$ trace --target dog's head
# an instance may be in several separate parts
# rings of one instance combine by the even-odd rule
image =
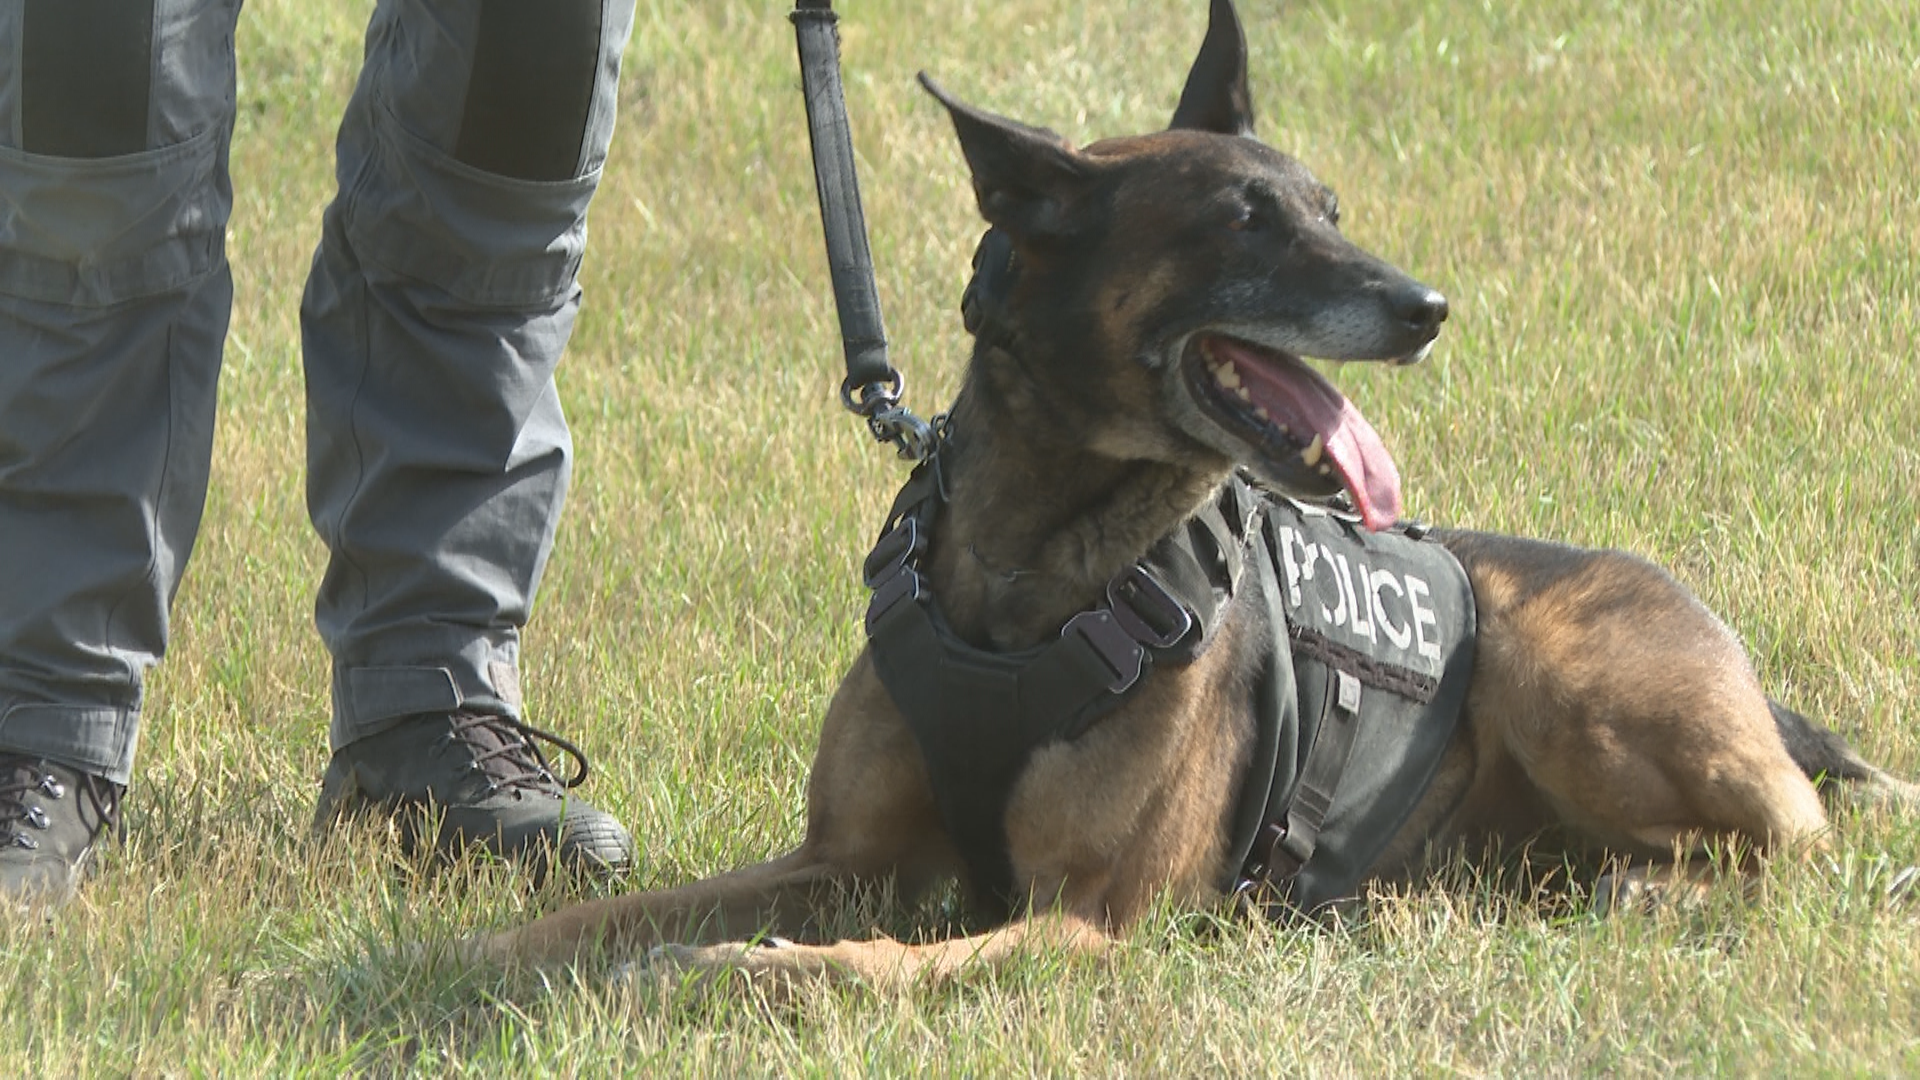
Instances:
[[[1007,267],[983,267],[992,276],[991,319],[998,343],[1014,358],[1019,394],[1099,453],[1212,468],[1243,463],[1283,490],[1314,499],[1345,487],[1370,528],[1390,524],[1399,512],[1398,471],[1374,430],[1350,403],[1302,358],[1410,363],[1423,359],[1448,312],[1442,295],[1351,243],[1340,232],[1336,197],[1298,162],[1254,139],[1244,36],[1229,0],[1213,0],[1209,29],[1168,130],[1074,148],[1053,133],[973,109],[921,77],[953,117],[982,213],[1008,248]]]

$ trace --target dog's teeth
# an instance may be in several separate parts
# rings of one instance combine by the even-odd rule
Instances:
[[[1221,385],[1231,390],[1237,390],[1241,388],[1241,380],[1236,370],[1230,365],[1222,363],[1213,368],[1213,372],[1216,379]]]
[[[1277,424],[1277,429],[1281,435],[1290,435],[1290,430],[1288,425],[1284,423]]]
[[[1245,401],[1251,401],[1250,391],[1245,386],[1238,386],[1234,388],[1236,395]]]
[[[1313,439],[1301,453],[1302,460],[1304,464],[1311,467],[1319,463],[1324,449],[1324,437],[1316,432]]]
[[[1271,417],[1267,410],[1263,407],[1257,406],[1254,410],[1254,415],[1263,422],[1270,421]]]
[[[1323,476],[1330,476],[1332,472],[1330,465],[1325,463],[1323,463],[1318,466],[1317,472]]]

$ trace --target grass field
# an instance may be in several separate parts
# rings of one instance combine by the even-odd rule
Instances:
[[[1330,930],[1279,930],[1165,912],[1104,966],[1044,958],[902,1000],[836,990],[771,1011],[745,993],[706,999],[578,975],[413,969],[391,956],[398,943],[513,922],[565,900],[488,866],[425,878],[379,842],[314,844],[306,829],[325,753],[327,664],[309,619],[324,552],[305,522],[297,300],[330,185],[331,133],[357,67],[368,4],[253,0],[243,17],[231,254],[238,289],[208,513],[145,723],[124,848],[57,922],[0,921],[0,1072],[16,1075],[570,1074],[1037,1075],[1911,1075],[1920,1072],[1920,913],[1878,899],[1889,866],[1920,862],[1920,821],[1843,817],[1830,859],[1771,868],[1763,903],[1608,920],[1503,894],[1464,870]],[[1244,3],[1262,133],[1340,191],[1348,234],[1448,293],[1455,313],[1430,364],[1397,373],[1349,367],[1339,377],[1398,454],[1411,511],[1432,520],[1634,548],[1673,568],[1750,643],[1768,690],[1826,721],[1897,772],[1920,775],[1920,373],[1920,16],[1907,0]],[[838,346],[815,213],[791,35],[781,2],[641,0],[614,154],[592,220],[584,309],[560,381],[579,451],[573,497],[525,651],[532,720],[575,737],[595,758],[591,797],[630,823],[647,856],[635,887],[666,884],[770,855],[797,841],[803,780],[826,696],[861,642],[856,564],[903,470],[834,405]],[[1084,141],[1163,125],[1204,25],[1204,4],[1049,0],[843,3],[848,87],[883,298],[912,405],[935,411],[956,386],[967,346],[955,308],[978,225],[946,117],[911,79],[923,67],[964,98]]]

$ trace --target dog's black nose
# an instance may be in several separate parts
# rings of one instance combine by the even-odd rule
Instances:
[[[1409,326],[1421,332],[1434,333],[1447,318],[1449,310],[1446,298],[1436,290],[1423,286],[1416,286],[1402,295],[1398,314]]]

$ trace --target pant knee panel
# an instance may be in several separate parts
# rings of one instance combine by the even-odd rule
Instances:
[[[147,150],[153,54],[154,0],[59,0],[26,4],[22,33],[20,119],[22,148],[33,153],[72,158],[103,158]]]
[[[240,0],[37,0],[0,11],[0,30],[12,55],[0,58],[0,209],[0,294],[77,308],[98,308],[185,289],[224,263],[224,233],[232,202],[226,163],[234,112],[233,32]]]
[[[602,44],[602,0],[552,0],[534,5],[523,0],[482,0],[473,61],[453,157],[486,172],[525,180],[552,181],[572,179],[579,170],[600,67]]]

